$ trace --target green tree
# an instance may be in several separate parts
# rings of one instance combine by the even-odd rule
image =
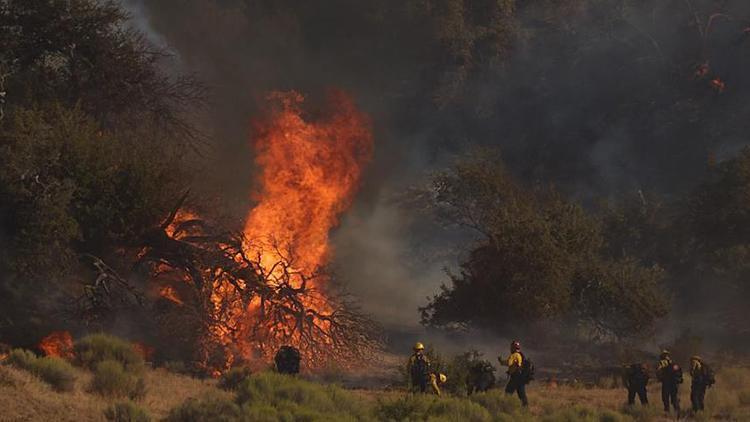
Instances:
[[[88,0],[30,0],[0,2],[0,175],[0,306],[4,310],[0,326],[0,341],[29,346],[52,328],[69,323],[62,317],[86,283],[96,278],[90,261],[83,262],[82,257],[94,255],[127,276],[146,231],[162,222],[188,184],[185,159],[198,136],[187,119],[189,109],[201,100],[202,86],[189,77],[173,76],[164,69],[166,53],[152,46],[137,32],[128,28],[128,15],[117,2]]]
[[[450,169],[435,176],[432,189],[434,208],[444,221],[476,230],[481,235],[476,243],[470,246],[457,274],[449,274],[451,282],[421,310],[424,323],[437,326],[466,325],[502,329],[518,324],[527,324],[549,318],[570,318],[596,336],[625,336],[646,333],[658,318],[665,315],[668,308],[660,283],[662,276],[661,270],[642,266],[632,259],[613,260],[607,257],[601,224],[581,207],[566,200],[552,189],[535,187],[526,188],[514,180],[504,168],[498,156],[481,151],[474,156],[460,161]]]

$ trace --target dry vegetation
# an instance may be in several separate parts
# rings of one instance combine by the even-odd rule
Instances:
[[[638,406],[631,408],[624,407],[625,392],[621,388],[558,386],[537,382],[530,387],[529,395],[532,404],[529,410],[520,409],[516,398],[506,396],[498,390],[469,397],[450,397],[414,396],[398,390],[347,390],[334,386],[294,379],[270,373],[252,375],[250,381],[241,383],[237,391],[222,391],[213,379],[202,380],[172,373],[164,369],[147,369],[144,374],[147,388],[145,396],[133,402],[155,420],[215,420],[221,411],[233,413],[227,420],[374,420],[442,420],[502,421],[506,420],[579,421],[665,421],[670,419],[662,415],[658,384],[650,385],[651,406],[645,408]],[[105,411],[117,403],[123,403],[123,399],[103,397],[90,391],[92,372],[75,367],[75,386],[71,392],[59,392],[27,371],[6,364],[0,366],[0,421],[105,421]],[[750,369],[726,368],[721,371],[717,386],[709,391],[707,398],[708,410],[699,420],[750,420]],[[689,386],[687,381],[681,392],[683,407],[689,409]],[[691,415],[686,420],[696,420]],[[174,412],[181,407],[182,413]]]

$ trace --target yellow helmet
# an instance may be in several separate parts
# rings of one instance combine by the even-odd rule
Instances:
[[[413,350],[418,351],[424,350],[425,347],[424,346],[421,342],[417,342],[414,346]]]
[[[446,382],[447,382],[447,376],[445,374],[441,373],[439,375],[439,381],[442,385],[443,384]]]

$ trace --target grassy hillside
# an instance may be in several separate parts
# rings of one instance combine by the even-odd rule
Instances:
[[[533,421],[654,421],[669,420],[662,415],[657,385],[651,385],[651,406],[645,409],[637,406],[631,410],[623,406],[624,393],[622,389],[551,386],[535,382],[530,389],[531,409],[520,409],[515,397],[508,397],[497,390],[467,398],[455,397],[414,396],[401,391],[359,390],[346,390],[331,384],[322,384],[266,372],[253,375],[241,382],[235,390],[230,392],[219,389],[215,380],[200,380],[159,369],[147,369],[144,374],[146,394],[133,403],[148,414],[152,420],[183,421],[219,420],[236,421],[420,421]],[[128,402],[122,398],[106,397],[90,391],[92,372],[75,368],[75,384],[72,391],[60,392],[28,372],[6,364],[0,366],[0,421],[105,421],[105,410],[117,403]],[[701,419],[750,420],[750,371],[743,369],[726,369],[720,374],[717,386],[708,393],[708,409]],[[685,385],[681,394],[684,407],[689,408],[689,386]],[[138,419],[120,418],[125,421]]]

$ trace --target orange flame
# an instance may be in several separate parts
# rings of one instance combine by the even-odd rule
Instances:
[[[245,254],[258,259],[261,272],[269,276],[267,282],[273,284],[278,271],[283,271],[277,264],[281,263],[309,276],[327,264],[330,257],[329,233],[338,223],[339,216],[349,208],[360,181],[363,167],[371,158],[372,138],[368,118],[356,109],[351,99],[341,92],[332,93],[329,100],[332,111],[327,118],[314,121],[307,121],[300,108],[305,98],[295,92],[273,94],[268,98],[279,104],[267,121],[255,123],[255,139],[256,163],[260,170],[256,189],[251,198],[258,204],[248,213],[244,231],[246,237]],[[260,300],[256,298],[246,305],[232,305],[233,334],[215,326],[214,334],[239,355],[229,357],[228,367],[237,356],[249,362],[259,359],[257,346],[249,341],[253,324],[260,315]],[[316,277],[305,286],[316,294],[302,298],[306,308],[321,312],[329,311],[325,296],[325,278]],[[212,301],[217,310],[226,308],[233,298],[233,287],[225,284],[215,290]],[[264,327],[270,337],[294,331],[294,327],[287,327],[282,324]]]
[[[294,254],[294,265],[303,271],[312,272],[326,264],[330,253],[328,241],[330,230],[337,225],[339,215],[349,207],[360,180],[362,169],[371,156],[372,139],[367,118],[357,110],[351,100],[341,92],[334,93],[330,100],[336,111],[329,119],[319,122],[307,122],[299,108],[305,99],[296,92],[271,94],[270,98],[280,102],[282,107],[267,123],[257,125],[257,136],[254,144],[257,154],[256,163],[262,170],[259,182],[259,189],[252,197],[258,204],[248,215],[245,226],[245,235],[252,240],[248,253],[261,255],[263,270],[269,270],[276,262],[288,260],[280,251],[288,251]]]
[[[67,359],[70,359],[74,357],[73,348],[73,340],[71,334],[66,331],[55,331],[43,338],[38,345],[38,349],[42,351],[47,356],[59,357]]]
[[[726,85],[724,81],[723,82],[720,78],[716,78],[710,81],[712,87],[719,93],[723,93],[726,89]]]
[[[174,287],[168,285],[162,286],[159,291],[159,295],[163,298],[168,300],[178,305],[183,305],[184,303],[179,297]]]

